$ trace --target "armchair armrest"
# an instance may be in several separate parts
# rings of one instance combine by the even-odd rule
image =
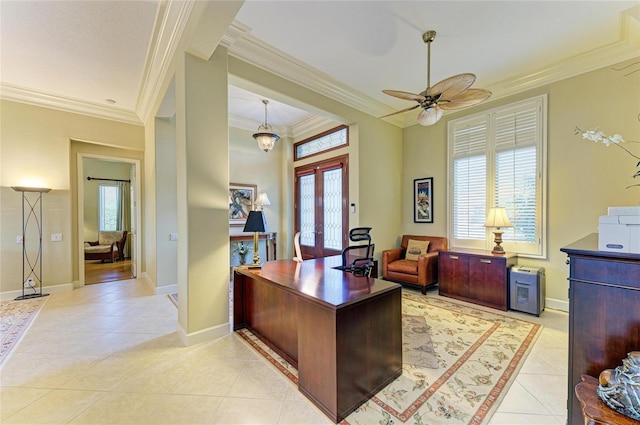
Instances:
[[[434,252],[429,252],[418,257],[418,281],[424,282],[428,280],[426,279],[435,275],[436,273],[435,269],[438,264],[438,251],[432,251]]]
[[[85,241],[85,243],[87,243],[91,246],[95,246],[99,245],[99,241]]]
[[[401,259],[403,254],[404,250],[403,248],[393,248],[395,249],[384,250],[382,253],[382,267],[384,271],[390,262],[395,261]]]

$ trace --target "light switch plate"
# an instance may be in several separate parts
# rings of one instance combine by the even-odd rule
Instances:
[[[51,234],[51,241],[54,242],[59,242],[63,240],[62,234]]]

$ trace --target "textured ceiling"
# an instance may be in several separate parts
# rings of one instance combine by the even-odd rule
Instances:
[[[229,43],[229,53],[376,116],[407,107],[411,103],[383,95],[382,88],[420,93],[426,86],[426,47],[421,38],[423,31],[431,29],[438,31],[431,53],[431,84],[464,71],[477,74],[476,86],[494,91],[494,98],[640,55],[640,1],[245,1],[236,16],[233,28],[242,34]],[[53,105],[73,101],[78,109],[85,107],[95,115],[125,112],[134,117],[142,117],[143,92],[150,84],[150,65],[154,54],[158,55],[160,32],[166,26],[167,10],[185,3],[168,1],[6,1],[0,2],[1,81],[3,98]],[[231,87],[229,101],[230,115],[247,128],[256,128],[265,119],[262,98],[269,98],[269,123],[275,126],[294,127],[311,118],[303,104],[292,105],[265,89]],[[415,112],[394,119],[397,125],[409,125]],[[255,50],[249,54],[245,51],[246,44]]]

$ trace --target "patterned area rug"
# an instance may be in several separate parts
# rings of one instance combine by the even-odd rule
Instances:
[[[1,341],[0,354],[0,368],[2,367],[22,338],[46,301],[50,297],[41,297],[21,300],[4,301],[0,302],[0,337]]]
[[[446,300],[403,291],[402,299],[403,319],[403,374],[342,421],[343,425],[392,424],[433,425],[448,424],[467,424],[474,425],[487,424],[511,384],[542,329],[541,325],[508,317],[497,312],[482,310]],[[238,334],[294,383],[298,383],[297,370],[260,341],[249,330],[240,330]],[[407,355],[407,332],[414,332],[413,338],[422,342],[412,345],[427,353],[432,349],[435,359],[434,364],[414,360],[420,356]],[[422,337],[426,332],[430,337],[430,341]],[[418,318],[425,318],[422,326]]]

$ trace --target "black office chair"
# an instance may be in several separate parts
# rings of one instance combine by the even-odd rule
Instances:
[[[375,245],[371,243],[371,238],[370,233],[371,227],[358,227],[350,230],[349,237],[352,242],[357,242],[366,241],[368,244],[353,245],[346,247],[342,253],[342,263],[341,270],[352,273],[359,276],[370,276],[374,265],[374,261],[373,257],[374,253]]]

